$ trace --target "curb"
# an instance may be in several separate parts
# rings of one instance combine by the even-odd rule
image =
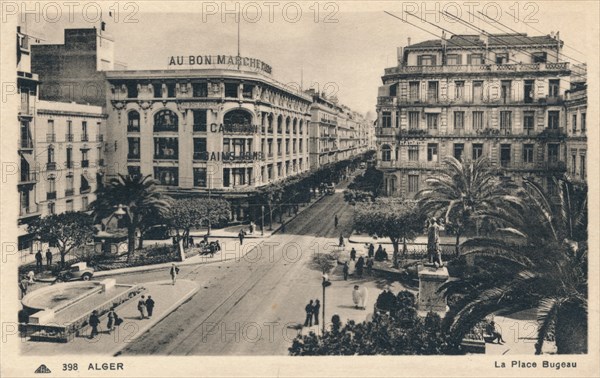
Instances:
[[[157,324],[163,319],[169,315],[186,301],[199,291],[199,285],[194,283],[196,287],[185,295],[179,300],[171,306],[159,317],[154,318],[152,323],[148,323],[145,327],[140,328],[136,334],[130,337],[129,343],[135,340]],[[122,349],[123,349],[128,345],[126,344],[120,346],[109,352],[111,356],[115,357],[119,355]],[[159,284],[163,282],[171,282],[168,280],[152,282],[154,284]],[[193,283],[193,281],[187,280],[180,280],[182,281],[191,282]]]

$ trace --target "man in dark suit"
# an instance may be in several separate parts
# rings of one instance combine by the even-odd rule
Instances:
[[[306,317],[304,325],[305,327],[310,326],[312,326],[312,318],[313,304],[313,300],[310,300],[308,304],[305,307]]]
[[[48,248],[46,252],[46,254],[47,268],[51,268],[53,255],[52,254],[49,248]]]

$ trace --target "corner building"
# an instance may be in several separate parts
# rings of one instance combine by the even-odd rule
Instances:
[[[563,94],[569,86],[570,64],[561,60],[562,41],[557,36],[537,36],[529,37],[525,34],[503,34],[494,36],[454,35],[450,39],[429,40],[398,49],[398,66],[385,69],[377,103],[377,168],[384,172],[384,190],[387,195],[411,198],[425,186],[425,180],[441,168],[441,160],[448,155],[465,160],[474,160],[484,156],[488,157],[506,179],[517,181],[524,177],[533,177],[551,190],[553,185],[552,177],[566,171],[566,118]]]
[[[242,220],[244,216],[244,200],[257,188],[309,170],[309,129],[311,97],[293,91],[280,84],[265,73],[235,68],[231,69],[187,69],[136,71],[106,71],[109,88],[107,174],[140,174],[153,176],[166,191],[176,195],[202,195],[210,191],[233,200],[234,220]],[[234,198],[241,198],[237,204]]]

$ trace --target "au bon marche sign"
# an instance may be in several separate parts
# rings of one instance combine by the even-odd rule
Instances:
[[[258,59],[254,58],[238,56],[226,55],[178,55],[168,57],[168,67],[171,68],[178,66],[184,66],[188,67],[199,66],[210,66],[212,67],[225,66],[230,69],[234,68],[245,67],[264,72],[268,74],[272,74],[272,67],[266,63]]]

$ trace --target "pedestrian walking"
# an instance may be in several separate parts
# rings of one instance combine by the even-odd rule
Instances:
[[[38,273],[42,271],[43,267],[43,259],[42,254],[40,250],[39,249],[35,255],[36,265],[36,269],[38,272]]]
[[[355,267],[358,278],[362,278],[364,265],[364,260],[363,256],[359,256],[358,260]]]
[[[337,229],[339,221],[338,216],[336,213],[334,216],[334,228],[336,228]]]
[[[360,296],[359,285],[354,285],[354,287],[352,293],[352,299],[356,309],[360,308],[359,307],[360,301]]]
[[[356,252],[355,248],[352,248],[350,252],[350,259],[354,261],[356,260]]]
[[[366,305],[368,298],[368,291],[366,287],[364,286],[363,286],[359,288],[359,303],[358,305],[360,309],[365,310],[366,310]]]
[[[146,300],[144,295],[143,294],[138,302],[138,307],[137,305],[138,310],[140,313],[140,319],[142,320],[146,318],[146,310],[147,312],[146,304]]]
[[[372,270],[374,263],[374,261],[372,257],[368,257],[366,263],[367,273],[370,275],[372,275]]]
[[[375,249],[373,243],[370,243],[368,251],[368,257],[370,257],[370,258],[374,257],[375,251]]]
[[[344,238],[343,233],[340,233],[339,240],[339,247],[344,247],[345,243],[344,245]]]
[[[114,328],[116,324],[116,319],[117,321],[118,317],[115,311],[115,306],[111,307],[107,315],[107,326],[108,334],[110,334]]]
[[[316,299],[312,309],[312,311],[314,318],[314,323],[315,325],[319,325],[319,319],[320,303],[319,299]]]
[[[48,248],[45,255],[47,264],[47,268],[51,269],[52,261],[53,256],[49,248]]]
[[[179,273],[179,268],[173,263],[170,269],[170,273],[172,280],[172,285],[175,285],[177,277]]]
[[[239,241],[240,241],[240,245],[243,245],[244,233],[243,229],[241,229],[238,235]]]
[[[33,270],[30,270],[27,275],[28,280],[29,284],[33,284],[34,282],[35,274]]]
[[[349,273],[349,267],[348,262],[345,262],[343,268],[343,270],[344,280],[347,281]]]
[[[22,293],[22,297],[24,297],[27,293],[29,283],[27,277],[24,275],[23,275],[19,283],[19,288],[20,288]]]
[[[149,295],[147,300],[146,301],[146,306],[147,310],[148,318],[151,318],[153,313],[153,310],[155,303],[151,296]]]
[[[304,324],[305,327],[310,326],[312,326],[312,318],[313,304],[313,300],[310,300],[308,304],[305,306],[306,318]]]
[[[90,338],[93,338],[98,335],[98,326],[100,322],[97,311],[95,309],[91,314],[89,318],[88,323],[91,327],[91,331]]]

